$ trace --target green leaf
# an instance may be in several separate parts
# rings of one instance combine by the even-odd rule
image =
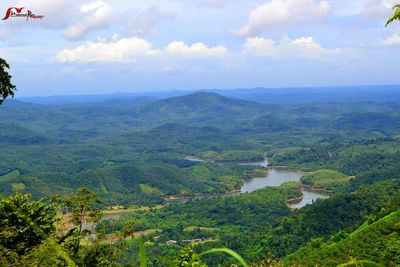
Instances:
[[[147,267],[147,257],[146,252],[143,241],[142,239],[140,243],[139,255],[140,267]]]
[[[389,19],[386,24],[386,26],[387,26],[393,22],[395,20],[400,20],[400,4],[398,4],[396,5],[392,8],[397,10],[394,13]]]
[[[202,256],[207,254],[216,253],[220,253],[220,252],[228,254],[233,257],[244,267],[248,267],[247,263],[244,260],[239,254],[232,250],[225,248],[214,248],[216,249],[211,249],[199,255]]]

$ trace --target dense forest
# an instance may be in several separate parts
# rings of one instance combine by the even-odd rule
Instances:
[[[247,267],[353,267],[400,267],[400,86],[341,86],[306,88],[247,89],[183,91],[166,91],[173,86],[192,88],[209,84],[223,88],[223,84],[338,84],[343,82],[369,84],[396,82],[391,71],[398,60],[395,55],[400,36],[391,30],[379,32],[376,22],[386,21],[386,27],[400,21],[400,5],[387,1],[368,1],[350,4],[337,1],[274,1],[259,3],[251,1],[247,27],[237,28],[247,8],[243,5],[229,6],[228,1],[201,1],[181,6],[174,2],[172,14],[159,1],[142,14],[138,6],[100,1],[78,6],[65,1],[43,8],[48,13],[38,16],[25,7],[9,7],[3,20],[25,17],[27,22],[0,29],[1,52],[17,64],[18,79],[28,91],[43,94],[57,80],[56,92],[69,92],[93,92],[94,88],[146,88],[156,85],[164,91],[75,96],[19,97],[8,62],[0,57],[0,266],[75,267],[107,266],[174,267],[242,266]],[[53,34],[61,34],[72,42],[67,45]],[[56,56],[41,52],[53,52],[64,46]],[[39,12],[43,2],[32,6]],[[158,46],[170,40],[174,40],[164,48]],[[30,24],[36,20],[50,25]],[[32,36],[33,44],[23,36]],[[387,17],[393,4],[393,15]],[[113,30],[112,39],[105,38]],[[197,16],[201,21],[188,19]]]
[[[335,266],[341,264],[372,266],[396,266],[400,264],[399,223],[400,189],[400,101],[393,89],[377,88],[385,95],[395,94],[389,101],[375,96],[359,102],[351,97],[357,88],[339,101],[325,102],[307,94],[292,104],[284,101],[289,96],[281,96],[282,101],[270,103],[262,98],[253,103],[250,94],[224,96],[211,92],[201,92],[175,97],[145,97],[76,103],[31,103],[29,99],[5,101],[0,111],[1,129],[0,177],[1,205],[1,265],[19,265],[54,266],[55,261],[61,266],[94,266],[141,265],[145,257],[147,266],[211,266],[235,264],[239,259],[221,252],[201,254],[216,248],[228,248],[239,254],[242,260],[256,266]],[[268,174],[272,170],[260,165],[243,163],[263,161],[266,156],[270,167],[283,166],[304,172],[299,182],[289,182],[277,187],[266,187],[250,193],[237,194],[245,182]],[[292,209],[287,201],[301,199],[304,189],[325,191],[330,197],[299,209]],[[15,224],[10,228],[7,213],[12,214]]]

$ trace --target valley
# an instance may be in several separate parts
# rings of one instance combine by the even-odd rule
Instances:
[[[323,103],[307,97],[272,103],[249,101],[249,94],[242,100],[240,94],[228,97],[210,92],[202,92],[156,99],[148,97],[134,101],[119,99],[85,105],[64,103],[47,105],[44,98],[37,104],[14,100],[6,101],[0,112],[0,192],[4,197],[18,193],[31,193],[33,201],[44,197],[48,204],[52,195],[70,196],[78,188],[87,188],[102,200],[95,205],[104,212],[104,219],[95,224],[97,233],[106,237],[108,245],[127,243],[119,260],[120,264],[139,263],[138,253],[141,241],[146,249],[149,266],[163,266],[162,258],[177,258],[181,250],[190,246],[195,254],[212,248],[227,247],[237,252],[249,263],[269,261],[272,266],[296,262],[319,264],[315,256],[333,242],[340,249],[360,240],[348,238],[360,227],[368,234],[387,220],[396,220],[400,198],[400,123],[400,102],[395,96],[389,102],[368,98],[365,103],[349,98],[342,101]],[[324,262],[342,264],[352,257],[374,262],[374,254],[368,254],[363,246],[359,246],[356,256],[346,251],[336,260],[324,252]],[[391,253],[394,241],[381,243],[379,261],[384,265],[395,266],[397,259]],[[220,254],[201,258],[210,266],[234,264],[235,260]],[[119,235],[129,225],[131,235],[123,238]],[[397,228],[390,229],[396,235]]]

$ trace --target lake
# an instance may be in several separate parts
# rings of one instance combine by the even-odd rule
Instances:
[[[265,176],[260,177],[256,177],[250,180],[246,181],[241,188],[241,193],[249,193],[261,188],[270,187],[276,187],[281,185],[286,182],[295,181],[299,181],[303,174],[300,172],[292,171],[284,169],[269,169],[269,173]],[[302,201],[298,203],[289,205],[291,208],[296,209],[301,208],[309,204],[313,204],[317,199],[326,199],[330,197],[326,194],[322,193],[309,191],[302,189],[304,197]],[[268,167],[268,161],[266,158],[263,162],[240,163],[240,165],[251,165],[255,166]]]

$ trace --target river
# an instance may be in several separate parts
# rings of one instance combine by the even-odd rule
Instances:
[[[270,168],[268,174],[264,176],[260,177],[256,177],[250,180],[244,182],[240,190],[241,193],[249,193],[254,191],[260,189],[268,187],[277,187],[281,185],[286,182],[295,181],[299,181],[303,174],[301,172],[293,171],[285,169],[276,169]],[[294,209],[298,209],[303,207],[309,204],[313,204],[317,199],[325,199],[329,198],[329,195],[318,192],[310,191],[302,189],[304,197],[299,203],[288,205]],[[255,166],[268,167],[268,160],[266,159],[260,162],[238,163],[241,165],[251,165]],[[186,159],[198,162],[204,162],[205,160],[192,157]]]

